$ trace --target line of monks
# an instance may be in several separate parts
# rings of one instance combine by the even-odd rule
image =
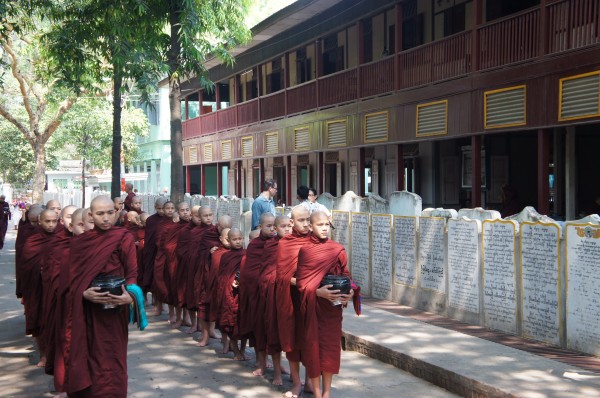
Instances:
[[[53,375],[56,390],[70,397],[127,397],[126,355],[130,304],[137,304],[129,286],[138,285],[145,296],[151,292],[155,316],[162,313],[164,305],[168,306],[170,323],[173,328],[189,325],[188,333],[201,332],[197,346],[207,346],[210,338],[218,338],[215,329],[220,329],[224,355],[233,350],[234,360],[248,360],[244,353],[247,340],[255,349],[257,361],[256,376],[264,376],[267,366],[267,356],[271,355],[274,371],[273,385],[282,385],[281,351],[286,352],[293,387],[283,396],[296,397],[301,394],[300,363],[306,367],[305,392],[313,391],[315,398],[330,397],[332,378],[340,369],[342,310],[355,293],[343,294],[320,284],[326,275],[348,275],[347,258],[343,246],[328,239],[330,228],[329,217],[320,211],[312,214],[302,206],[294,207],[290,217],[262,213],[259,228],[252,233],[248,248],[243,248],[244,238],[240,230],[232,227],[231,217],[223,214],[214,225],[212,209],[203,205],[191,207],[185,201],[176,205],[165,198],[156,199],[154,215],[142,212],[140,197],[131,196],[127,211],[121,211],[120,199],[102,196],[94,199],[88,209],[63,208],[55,201],[49,201],[46,206],[32,205],[19,228],[16,244],[17,295],[25,306],[26,332],[37,339],[41,359],[37,366],[44,366],[46,373]],[[125,278],[128,288],[120,294],[114,295],[89,286],[98,275],[115,275]],[[117,307],[105,310],[101,304]]]

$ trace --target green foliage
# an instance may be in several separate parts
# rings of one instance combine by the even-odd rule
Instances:
[[[49,152],[54,153],[62,159],[85,159],[91,162],[91,168],[107,169],[111,167],[112,125],[112,105],[103,98],[84,98],[74,105],[69,113],[65,115],[63,122],[52,138],[49,143]],[[149,125],[145,114],[142,110],[131,107],[124,107],[122,115],[122,145],[125,164],[132,164],[137,158],[137,146],[136,141],[137,137],[147,136],[149,132]]]

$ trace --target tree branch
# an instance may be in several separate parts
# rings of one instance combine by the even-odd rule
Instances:
[[[53,118],[50,121],[47,126],[44,130],[41,136],[42,142],[46,142],[58,127],[61,122],[61,118],[73,105],[76,101],[78,97],[67,97],[61,104]]]
[[[14,117],[13,117],[5,106],[1,103],[0,104],[0,115],[15,126],[16,128],[24,134],[26,139],[29,141],[31,140],[31,135],[29,131],[23,124]]]
[[[2,41],[2,46],[9,55],[12,60],[11,66],[11,70],[13,75],[18,82],[22,97],[24,106],[29,116],[30,124],[35,120],[35,116],[31,108],[27,87],[27,83],[24,77],[19,70],[18,65],[18,60],[11,46],[12,42],[8,37],[3,43]],[[30,125],[31,130],[34,127]]]

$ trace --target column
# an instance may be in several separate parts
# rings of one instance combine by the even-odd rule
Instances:
[[[396,46],[395,53],[400,53],[403,49],[403,7],[399,2],[395,7],[396,22],[395,39]],[[401,86],[401,78],[400,61],[400,57],[396,55],[394,58],[395,84],[395,89],[399,90]]]
[[[152,159],[151,163],[150,180],[150,184],[151,188],[148,193],[155,193],[157,192],[157,188],[156,161]]]
[[[206,178],[205,173],[206,175],[205,165],[203,164],[200,165],[201,171],[201,195],[206,196],[206,186],[205,182]]]
[[[538,130],[537,155],[537,175],[538,197],[537,211],[541,214],[548,215],[549,211],[549,171],[550,149],[550,134],[549,130],[540,129]]]
[[[397,154],[396,158],[397,160],[397,190],[402,191],[406,190],[405,181],[405,169],[404,165],[403,146],[401,143],[396,146]]]
[[[318,177],[318,187],[317,187],[319,194],[323,193],[324,185],[324,167],[323,156],[324,156],[323,152],[318,152],[317,156],[318,172],[317,179]]]
[[[243,172],[242,160],[239,160],[235,163],[237,163],[237,172],[236,191],[236,195],[240,198],[244,197],[243,196],[242,189]]]
[[[565,215],[566,220],[572,220],[576,219],[576,195],[577,189],[576,160],[576,152],[575,127],[571,126],[567,127],[566,126],[565,149]]]
[[[190,191],[190,167],[192,166],[184,166],[185,168],[185,181],[186,193],[190,193],[191,189]]]
[[[360,147],[359,152],[359,161],[357,175],[358,173],[358,190],[357,194],[360,196],[365,196],[365,149]]]
[[[474,72],[478,70],[479,66],[479,48],[480,44],[478,32],[478,28],[482,23],[482,16],[483,12],[482,1],[484,0],[474,0],[473,5],[473,22],[471,44],[472,42],[471,59],[471,71]]]
[[[286,179],[287,185],[286,183],[287,195],[287,204],[291,205],[294,201],[292,193],[292,168],[291,155],[287,155],[289,156],[286,156]]]
[[[224,194],[223,193],[222,190],[223,190],[222,181],[222,164],[218,163],[217,164],[217,197],[219,197]]]
[[[472,191],[471,208],[481,207],[481,140],[481,136],[477,135],[471,137],[472,161]]]

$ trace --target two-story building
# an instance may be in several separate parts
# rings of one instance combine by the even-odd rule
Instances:
[[[571,219],[588,210],[600,193],[600,177],[594,171],[600,140],[600,2],[594,0],[300,0],[255,26],[253,42],[234,50],[236,61],[232,68],[212,59],[206,62],[215,90],[201,90],[196,78],[185,82],[183,140],[187,192],[208,195],[233,194],[240,196],[257,196],[263,178],[277,179],[279,200],[288,204],[295,200],[295,188],[302,183],[337,196],[350,189],[363,196],[372,193],[385,197],[393,191],[406,189],[422,196],[424,206],[455,208],[482,206],[501,209],[503,186],[511,185],[521,206],[533,205],[542,213]]]

